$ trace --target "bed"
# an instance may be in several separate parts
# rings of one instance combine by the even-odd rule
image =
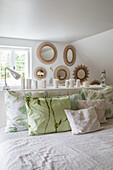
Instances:
[[[89,133],[84,135],[72,135],[71,131],[63,133],[56,133],[44,135],[34,136],[28,136],[28,131],[17,132],[13,133],[4,133],[4,128],[0,129],[0,170],[112,170],[113,168],[113,121],[112,119],[108,121],[108,123],[103,125],[104,129],[93,133]]]

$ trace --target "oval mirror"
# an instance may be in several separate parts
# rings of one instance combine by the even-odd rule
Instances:
[[[89,76],[87,75],[89,75],[89,71],[86,66],[79,65],[81,66],[76,67],[73,73],[73,77],[76,81],[76,79],[80,79],[80,81],[81,83],[85,81],[85,79],[86,81]]]
[[[57,51],[55,46],[49,42],[45,42],[41,44],[40,44],[38,48],[37,49],[37,56],[40,61],[45,64],[49,64],[55,62],[55,61],[57,57]]]
[[[75,63],[76,59],[76,52],[74,46],[70,45],[66,46],[66,48],[64,50],[64,54],[63,55],[64,61],[66,65],[71,66]]]
[[[73,58],[73,51],[70,49],[68,49],[67,54],[67,60],[69,63],[72,62]]]
[[[54,77],[55,79],[59,79],[60,84],[61,83],[65,83],[65,80],[70,78],[70,72],[68,68],[66,66],[62,65],[60,66],[58,66],[54,71]]]
[[[78,79],[83,79],[85,76],[85,71],[81,69],[81,70],[78,71],[77,76],[80,78]]]
[[[41,79],[45,78],[47,74],[46,69],[42,67],[37,67],[34,72],[34,74],[35,78],[40,80]]]

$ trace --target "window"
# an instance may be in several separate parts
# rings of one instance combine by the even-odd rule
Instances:
[[[30,73],[30,48],[25,48],[15,47],[17,48],[9,47],[0,47],[0,85],[4,85],[5,81],[5,67],[11,68],[13,70],[17,72],[22,76],[20,77],[28,77]],[[16,80],[12,77],[11,73],[8,72],[8,69],[6,74],[7,78],[7,84],[10,86],[20,86],[21,81],[19,80],[21,79],[17,80]]]

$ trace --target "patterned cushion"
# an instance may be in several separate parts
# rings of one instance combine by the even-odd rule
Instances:
[[[106,123],[107,122],[105,116],[104,117],[105,109],[105,99],[101,100],[79,100],[77,101],[78,105],[78,109],[85,109],[93,106],[95,108],[98,118],[99,122],[102,123]]]
[[[5,94],[5,102],[6,108],[7,124],[5,130],[5,132],[14,132],[26,130],[28,129],[28,123],[27,112],[25,104],[25,98],[28,97],[45,97],[45,92],[31,92],[27,93],[29,92],[17,91],[6,91]]]
[[[34,98],[36,99],[30,98],[26,98],[26,102],[28,113],[29,135],[36,135],[49,133],[66,131],[70,130],[70,126],[64,111],[64,109],[71,109],[70,98],[64,97],[60,98]]]
[[[84,95],[80,94],[72,94],[74,95],[70,95],[71,107],[72,110],[78,110],[77,101],[78,100],[84,100],[85,99]]]
[[[69,121],[72,131],[73,136],[75,134],[82,134],[96,131],[101,129],[100,126],[100,124],[97,117],[97,114],[94,107],[91,107],[87,109],[76,110],[78,111],[72,110],[65,110],[65,112]]]
[[[105,117],[108,118],[113,118],[113,87],[111,86],[107,86],[107,87],[101,90],[92,90],[84,89],[83,87],[82,91],[83,95],[84,95],[85,99],[90,100],[105,99]]]

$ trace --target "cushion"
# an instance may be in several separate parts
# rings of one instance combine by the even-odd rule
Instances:
[[[85,99],[83,95],[81,94],[72,94],[74,95],[70,95],[71,107],[72,110],[78,110],[77,101],[78,100],[84,100]]]
[[[71,108],[73,110],[78,110],[77,101],[78,100],[85,100],[85,98],[83,94],[81,92],[80,94],[76,93],[77,94],[70,95],[66,96],[68,95],[64,96],[54,96],[53,99],[54,97],[57,98],[61,98],[68,97],[69,98],[70,96]],[[52,96],[50,97],[52,98]]]
[[[92,90],[84,89],[83,87],[82,91],[83,95],[84,95],[85,99],[92,100],[105,99],[105,117],[108,118],[113,118],[113,87],[111,86],[107,86],[107,87],[101,90]]]
[[[100,123],[104,123],[107,122],[107,121],[104,115],[105,111],[105,100],[104,99],[102,100],[92,100],[94,101],[88,100],[79,100],[77,101],[78,105],[78,109],[84,109],[89,107],[94,106],[97,113],[98,119]]]
[[[65,112],[69,121],[72,131],[73,136],[75,134],[82,134],[90,132],[93,132],[101,129],[100,126],[100,124],[97,117],[97,114],[94,107],[91,107],[87,109],[77,110],[78,111],[72,110],[65,110]]]
[[[63,98],[26,98],[26,102],[28,114],[29,133],[29,135],[36,135],[49,133],[56,132],[61,132],[68,131],[70,130],[70,126],[64,111],[64,109],[71,109],[70,98],[65,97]]]
[[[45,92],[32,92],[16,91],[6,91],[5,94],[5,102],[6,110],[7,124],[5,130],[5,132],[14,132],[26,130],[28,129],[28,123],[27,112],[25,104],[25,98],[28,97],[45,97]]]

